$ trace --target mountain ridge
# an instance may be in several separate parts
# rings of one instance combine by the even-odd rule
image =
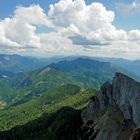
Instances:
[[[140,102],[139,104],[140,96],[140,83],[125,75],[120,73],[116,73],[115,78],[114,76],[112,84],[108,83],[105,83],[101,88],[96,97],[93,97],[90,101],[87,108],[82,114],[83,121],[84,123],[88,128],[88,129],[93,128],[91,129],[95,130],[90,133],[92,134],[88,136],[87,139],[88,140],[92,137],[95,132],[97,132],[96,137],[93,139],[98,140],[100,139],[105,140],[117,140],[132,139],[133,135],[138,128],[140,128],[139,118],[140,114]],[[90,120],[91,122],[91,127],[86,125]],[[86,135],[82,136],[83,137]]]
[[[77,58],[79,59],[71,60],[67,60],[54,63],[30,72],[22,72],[14,74],[14,73],[9,72],[9,77],[7,77],[8,72],[6,73],[0,73],[1,74],[0,81],[0,95],[3,99],[5,101],[9,104],[19,102],[24,102],[20,100],[22,100],[27,101],[31,99],[39,96],[51,89],[64,84],[68,84],[70,83],[78,85],[85,88],[91,88],[93,87],[97,89],[106,81],[112,81],[112,78],[115,73],[115,72],[119,71],[124,73],[130,76],[134,77],[136,76],[132,74],[123,69],[111,64],[110,62],[102,62],[85,58]],[[7,94],[3,94],[4,91]]]

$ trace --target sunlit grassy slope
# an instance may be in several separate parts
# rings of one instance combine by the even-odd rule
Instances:
[[[8,108],[2,111],[0,111],[0,129],[1,131],[10,129],[11,128],[18,125],[22,125],[27,123],[28,122],[38,118],[44,113],[49,113],[47,114],[53,113],[57,111],[61,108],[65,106],[71,107],[75,109],[81,109],[85,107],[90,97],[94,96],[96,93],[97,92],[93,89],[85,89],[81,88],[78,86],[70,84],[66,84],[68,85],[63,85],[56,88],[39,97],[28,102],[23,104]]]

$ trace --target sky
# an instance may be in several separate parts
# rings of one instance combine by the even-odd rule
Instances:
[[[80,55],[102,57],[127,58],[125,59],[140,59],[140,0],[10,0],[1,0],[0,3],[0,53],[5,53],[27,55],[31,56],[46,57],[55,56]]]

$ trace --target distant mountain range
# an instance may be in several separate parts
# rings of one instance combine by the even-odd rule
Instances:
[[[67,60],[74,60],[78,58],[85,58],[93,60],[95,60],[103,62],[110,62],[111,64],[115,64],[114,65],[124,69],[130,72],[131,73],[132,73],[137,76],[137,79],[135,80],[140,80],[140,60],[131,60],[119,58],[114,58],[100,57],[96,57],[80,56],[70,56],[68,57],[57,57],[53,60],[57,60],[57,62]],[[54,62],[56,61],[52,61],[50,62]]]
[[[42,62],[40,59],[29,57],[22,56],[14,54],[13,55],[1,54],[0,55],[0,71],[10,71],[15,72],[26,71],[40,68],[40,67],[44,66],[43,60]]]
[[[100,57],[96,57],[80,56],[74,56],[70,57],[65,57],[60,59],[60,61],[65,60],[73,60],[79,58],[85,58],[93,60],[95,60],[103,62],[110,62],[111,64],[115,64],[114,65],[124,69],[130,72],[131,73],[132,73],[137,76],[137,79],[135,80],[140,80],[140,60],[131,60],[120,58],[116,58]]]
[[[105,82],[107,81],[111,82],[112,78],[116,71],[117,72],[121,72],[126,74],[134,78],[138,78],[133,74],[124,69],[114,65],[109,62],[103,62],[86,58],[76,58],[78,59],[70,60],[66,60],[55,63],[52,63],[42,68],[28,72],[23,72],[17,73],[11,77],[12,73],[13,72],[9,72],[5,71],[6,73],[1,76],[0,81],[0,95],[3,100],[8,103],[16,104],[20,102],[21,103],[25,102],[31,99],[39,96],[42,94],[46,93],[47,91],[62,85],[67,84],[75,84],[80,86],[84,88],[89,88],[93,87],[97,89]]]
[[[119,58],[92,58],[95,60],[106,62],[110,62],[115,65],[125,69],[130,72],[134,74],[140,79],[140,60],[130,60]]]
[[[140,60],[130,60],[119,58],[112,58],[96,57],[78,56],[60,57],[60,56],[44,58],[37,58],[25,56],[16,55],[16,54],[11,55],[5,54],[0,54],[0,71],[1,73],[5,71],[10,72],[8,71],[13,72],[30,71],[41,68],[42,67],[48,65],[52,63],[56,63],[62,61],[67,61],[65,60],[71,61],[79,58],[83,58],[88,59],[95,60],[103,62],[109,62],[128,71],[134,74],[140,78]]]

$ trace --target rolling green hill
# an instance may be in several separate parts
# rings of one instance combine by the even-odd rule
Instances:
[[[0,129],[1,131],[10,129],[11,128],[18,125],[22,125],[27,123],[28,122],[38,118],[44,113],[51,114],[49,113],[54,113],[60,109],[65,106],[71,107],[75,109],[81,109],[85,107],[86,106],[89,99],[91,97],[96,94],[96,91],[92,89],[86,89],[80,88],[80,87],[75,85],[67,84],[68,85],[64,85],[50,91],[49,91],[45,94],[28,102],[24,103],[23,104],[7,108],[8,109],[2,110],[0,112]]]

